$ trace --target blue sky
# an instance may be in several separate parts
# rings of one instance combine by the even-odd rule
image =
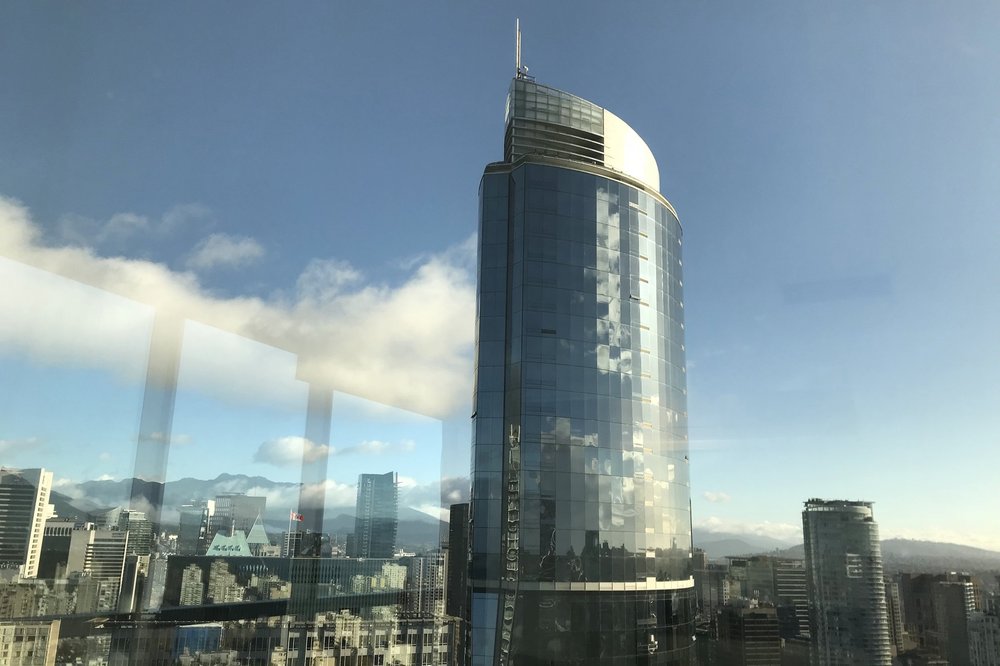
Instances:
[[[151,309],[132,300],[149,292],[158,303],[190,303],[210,323],[335,356],[337,367],[315,369],[344,378],[356,360],[376,378],[347,390],[427,416],[394,416],[341,401],[331,445],[344,449],[375,441],[394,446],[416,483],[463,474],[471,341],[469,261],[481,167],[501,157],[504,94],[513,68],[513,17],[523,20],[524,60],[538,80],[605,105],[641,133],[658,159],[664,191],[685,227],[685,278],[695,524],[794,536],[802,500],[814,496],[873,499],[883,533],[1000,547],[996,531],[1000,354],[998,235],[1000,10],[994,3],[846,2],[827,5],[791,2],[635,3],[613,9],[604,3],[386,3],[271,5],[10,5],[0,10],[0,191],[9,217],[37,235],[0,234],[0,277],[22,287],[3,296],[8,327],[0,328],[0,459],[5,464],[42,464],[73,480],[127,474],[137,426]],[[172,452],[171,474],[205,476],[227,471],[286,478],[296,471],[254,458],[264,443],[302,435],[304,390],[290,353],[232,340],[205,324],[188,324],[174,432],[191,438]],[[335,459],[341,484],[365,466],[385,472],[386,450],[371,446]],[[26,260],[119,288],[117,297],[27,268]],[[378,368],[378,357],[405,370]]]

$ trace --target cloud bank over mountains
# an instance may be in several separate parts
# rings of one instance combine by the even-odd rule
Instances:
[[[125,356],[121,350],[147,347],[153,316],[195,322],[294,354],[297,360],[296,377],[333,389],[438,418],[449,416],[469,401],[475,304],[475,241],[473,237],[443,252],[419,258],[399,285],[390,285],[372,280],[341,259],[317,258],[306,266],[292,289],[276,290],[270,297],[223,297],[206,288],[197,273],[150,260],[108,255],[120,240],[144,233],[155,235],[208,213],[197,207],[170,212],[157,222],[127,213],[100,225],[86,220],[64,221],[56,240],[48,240],[26,207],[14,200],[0,197],[0,278],[8,288],[0,304],[0,346],[50,364],[66,363],[107,369],[131,379],[141,379],[147,364]],[[189,269],[236,268],[263,255],[265,251],[254,239],[212,234],[191,248],[186,261]],[[239,378],[191,374],[194,384],[214,393],[239,392]],[[232,364],[215,358],[215,367],[239,367],[256,359],[234,344],[216,346],[216,354],[233,354]]]

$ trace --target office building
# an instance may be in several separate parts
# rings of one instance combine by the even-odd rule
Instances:
[[[719,662],[735,666],[773,666],[781,663],[781,642],[777,615],[774,607],[740,607],[728,606],[720,609],[718,619],[719,652],[723,659]]]
[[[446,613],[451,616],[464,619],[466,613],[468,585],[469,525],[469,503],[451,505],[449,515],[449,535],[447,557]]]
[[[970,660],[973,666],[1000,666],[1000,599],[995,598],[988,601],[984,610],[971,612],[968,625]]]
[[[4,622],[0,623],[0,663],[4,666],[47,666],[56,664],[57,650],[61,624],[59,620],[41,622],[18,622],[14,623]]]
[[[203,554],[207,548],[211,540],[210,534],[211,522],[215,509],[215,500],[200,500],[184,505],[180,508],[177,547],[177,553],[181,555],[196,555]]]
[[[715,563],[708,563],[704,569],[695,569],[694,573],[696,597],[699,614],[707,622],[713,622],[720,608],[730,603],[730,588],[728,578],[728,569],[726,565]]]
[[[0,576],[6,574],[18,574],[24,577],[37,577],[46,520],[54,514],[49,499],[53,477],[52,473],[42,469],[19,469],[0,468]]]
[[[117,525],[118,529],[129,532],[128,551],[129,555],[149,556],[151,551],[153,539],[153,525],[147,518],[145,512],[129,510],[122,510],[118,516]]]
[[[805,566],[803,560],[778,559],[774,561],[775,595],[775,603],[779,621],[779,633],[783,639],[809,638],[809,609]]]
[[[920,649],[937,655],[953,666],[966,666],[970,663],[968,625],[971,616],[975,609],[975,589],[971,575],[966,573],[953,572],[945,574],[899,574],[899,593],[902,603],[904,620],[907,631]]]
[[[128,532],[113,530],[96,529],[98,530],[79,530],[74,535],[84,543],[84,558],[82,571],[90,576],[91,580],[100,584],[97,605],[98,612],[116,609],[124,578],[128,541]],[[71,563],[69,570],[74,571],[78,567]],[[71,545],[71,554],[78,552]]]
[[[76,526],[76,521],[50,518],[45,523],[37,573],[37,578],[50,579],[65,578],[67,574],[66,566],[68,561],[72,535]]]
[[[399,559],[406,568],[406,603],[401,607],[402,612],[408,616],[431,617],[442,617],[445,612],[445,558],[443,554],[431,554],[423,556],[412,556]]]
[[[354,552],[351,556],[365,558],[392,558],[395,552],[397,531],[398,496],[397,479],[395,471],[379,475],[373,474],[361,474],[358,481],[355,525]]]
[[[886,577],[884,584],[891,643],[894,656],[904,651],[904,633],[902,613],[902,603],[898,583],[890,578]]]
[[[203,580],[203,569],[196,564],[190,564],[184,568],[181,575],[179,591],[179,599],[178,604],[182,606],[193,606],[201,604],[205,594],[205,586]]]
[[[302,532],[291,532],[283,531],[282,535],[280,555],[287,558],[298,556],[301,552],[303,537]]]
[[[878,530],[870,502],[811,499],[804,504],[803,524],[806,570],[810,603],[810,621],[812,638],[813,664],[817,666],[849,665],[868,666],[889,666],[891,662],[891,646]]]
[[[233,531],[238,530],[249,533],[258,517],[265,515],[266,503],[266,497],[260,496],[251,496],[240,493],[225,493],[216,497],[214,501],[214,511],[210,519],[210,536],[221,533],[229,536]]]
[[[519,69],[507,97],[503,161],[487,165],[481,181],[472,463],[471,658],[473,664],[531,664],[688,663],[694,632],[694,597],[691,558],[681,227],[671,204],[661,195],[657,162],[640,136],[610,111],[579,97],[534,82]]]
[[[345,610],[336,613],[330,612],[318,615],[314,624],[294,621],[283,623],[281,647],[276,647],[270,656],[271,660],[261,663],[314,664],[396,664],[443,665],[456,663],[454,622],[421,617],[381,618],[366,619]]]

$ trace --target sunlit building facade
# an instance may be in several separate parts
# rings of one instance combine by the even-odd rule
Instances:
[[[53,473],[40,468],[23,470],[0,468],[0,571],[10,572],[15,570],[24,577],[33,577],[37,575],[46,520],[52,515],[49,497],[53,479]]]
[[[507,103],[504,160],[487,166],[480,187],[477,335],[471,514],[470,618],[471,664],[688,664],[693,634],[694,598],[691,558],[681,227],[672,206],[659,192],[659,171],[651,151],[636,133],[612,113],[581,98],[538,84],[519,73],[512,83]]]

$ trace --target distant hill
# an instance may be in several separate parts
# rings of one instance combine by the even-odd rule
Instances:
[[[880,542],[885,573],[910,572],[941,572],[958,570],[976,572],[1000,571],[1000,552],[952,543],[903,539],[888,539]],[[804,548],[802,543],[791,547],[765,553],[778,556],[799,559],[804,559]]]
[[[762,535],[713,532],[695,528],[693,535],[693,546],[705,551],[709,559],[718,560],[730,555],[734,556],[756,554],[789,548],[793,542],[785,541]]]

